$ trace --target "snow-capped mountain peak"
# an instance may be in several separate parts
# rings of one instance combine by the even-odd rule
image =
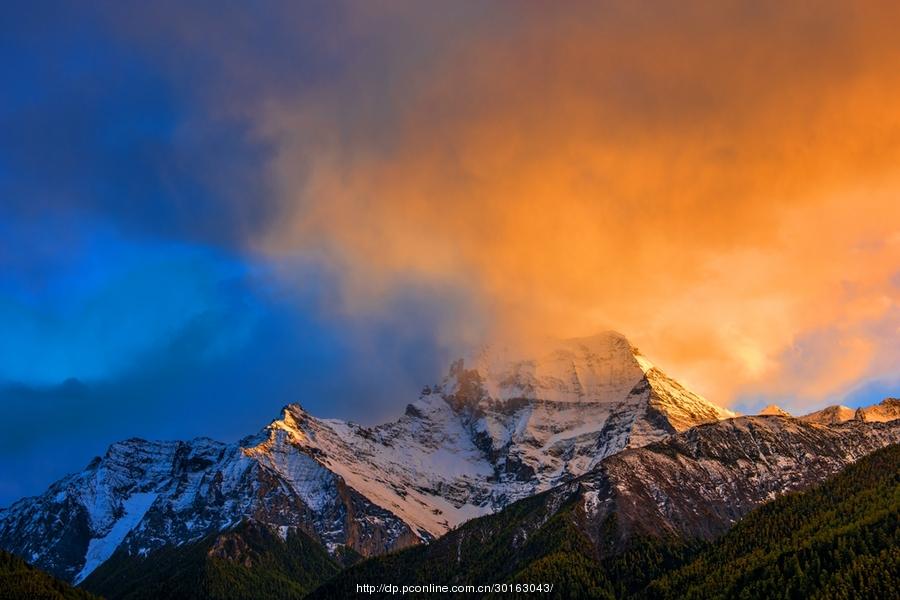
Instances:
[[[774,404],[770,404],[760,410],[758,414],[764,416],[770,416],[774,415],[779,416],[784,416],[788,417],[792,416],[791,414],[780,407]]]
[[[370,427],[333,419],[316,418],[297,404],[289,404],[263,430],[231,445],[204,439],[182,442],[126,441],[112,445],[106,455],[93,461],[84,471],[57,482],[41,497],[23,500],[0,513],[0,544],[67,580],[80,580],[117,550],[142,554],[162,546],[192,541],[250,519],[280,529],[299,528],[334,553],[343,545],[366,557],[430,540],[472,518],[499,510],[510,503],[578,477],[596,467],[602,459],[624,449],[642,446],[696,425],[734,416],[673,381],[645,358],[620,334],[607,333],[596,336],[555,342],[527,352],[521,348],[485,349],[475,359],[456,361],[440,383],[427,387],[397,420]]]
[[[591,337],[547,341],[535,347],[503,345],[499,344],[486,346],[474,357],[455,362],[449,373],[450,382],[462,387],[467,383],[464,377],[466,373],[476,372],[488,400],[497,401],[526,398],[557,402],[611,402],[621,398],[632,389],[652,366],[649,360],[639,354],[623,335],[613,332],[605,332]]]
[[[885,422],[894,420],[900,418],[900,399],[896,398],[887,398],[878,404],[857,409],[854,418],[862,421]]]

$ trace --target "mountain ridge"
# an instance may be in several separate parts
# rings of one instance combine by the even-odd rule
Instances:
[[[69,581],[81,581],[120,548],[142,555],[164,546],[196,540],[248,518],[277,527],[297,528],[334,553],[346,548],[366,557],[433,540],[468,520],[581,475],[609,454],[664,438],[690,426],[732,415],[678,384],[644,358],[620,333],[608,332],[593,337],[565,340],[536,354],[485,351],[471,369],[461,360],[454,363],[442,381],[426,388],[398,419],[371,427],[312,416],[298,404],[288,404],[267,427],[230,445],[203,437],[186,442],[155,442],[133,439],[116,443],[81,471],[56,482],[40,497],[20,501],[0,512],[0,546],[11,549],[43,569]]]
[[[357,581],[388,581],[400,585],[419,585],[425,582],[449,585],[485,581],[568,581],[587,586],[558,591],[563,597],[631,595],[659,573],[682,562],[697,549],[718,538],[749,512],[777,497],[814,486],[873,451],[900,442],[900,420],[887,423],[856,422],[833,428],[779,416],[749,416],[703,425],[643,447],[626,450],[605,459],[598,468],[574,480],[518,502],[497,513],[472,520],[429,545],[373,558],[351,567],[313,593],[312,598],[340,597],[351,592]],[[576,558],[559,563],[559,553]]]
[[[260,431],[228,445],[205,437],[189,441],[154,442],[134,438],[113,444],[83,470],[53,483],[42,496],[24,499],[0,511],[0,547],[7,548],[45,570],[68,581],[81,582],[118,551],[141,557],[167,546],[193,542],[247,520],[307,535],[334,556],[347,552],[367,558],[436,540],[473,518],[497,512],[512,503],[582,478],[615,454],[653,444],[738,417],[681,386],[646,359],[622,335],[612,332],[567,341],[534,357],[484,350],[470,369],[462,359],[453,363],[443,381],[427,387],[397,420],[370,427],[334,419],[317,419],[296,403],[285,405],[278,417]],[[868,420],[853,419],[843,430],[866,427],[874,431],[890,410],[867,411]]]

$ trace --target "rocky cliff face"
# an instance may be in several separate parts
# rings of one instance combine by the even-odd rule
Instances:
[[[776,597],[779,590],[829,589],[836,573],[855,573],[844,580],[857,582],[836,592],[844,597],[894,597],[896,577],[883,568],[895,546],[899,443],[874,450],[896,438],[900,423],[855,423],[833,430],[779,417],[745,417],[699,427],[660,442],[614,455],[584,476],[465,524],[432,543],[358,563],[328,581],[311,594],[309,599],[353,596],[358,581],[389,581],[399,585],[420,585],[426,582],[448,586],[486,580],[555,582],[554,592],[564,597],[643,598],[699,598]],[[769,503],[770,496],[802,488],[810,489]],[[866,556],[862,570],[848,555]],[[840,468],[859,459],[861,464]]]
[[[144,554],[162,546],[192,541],[250,518],[277,527],[296,527],[329,547],[344,543],[367,555],[418,542],[418,538],[403,521],[343,484],[337,477],[304,453],[293,452],[293,473],[297,486],[259,459],[261,448],[278,445],[281,435],[272,431],[272,435],[255,443],[227,445],[204,439],[187,442],[153,442],[130,440],[112,445],[104,457],[94,460],[84,471],[55,483],[43,496],[22,500],[0,514],[0,538],[3,546],[39,567],[67,580],[78,582],[122,547],[133,553]]]
[[[900,399],[896,398],[887,398],[878,404],[867,407],[862,407],[857,410],[854,415],[854,419],[863,421],[880,422],[888,422],[900,418]]]
[[[737,418],[697,427],[649,446],[620,453],[605,460],[599,468],[578,480],[583,501],[584,530],[596,532],[606,516],[615,513],[622,535],[638,534],[656,536],[668,534],[709,539],[722,533],[753,508],[783,493],[801,489],[821,481],[874,450],[900,441],[900,420],[882,423],[854,421],[828,427],[779,416]]]
[[[456,362],[445,380],[425,393],[437,394],[459,414],[497,470],[496,477],[501,480],[537,480],[551,485],[583,473],[605,457],[628,447],[640,446],[698,424],[735,416],[732,412],[711,403],[672,380],[643,356],[621,335],[609,332],[594,337],[566,340],[536,357],[528,357],[507,349],[488,349],[478,355],[469,369],[463,361]]]
[[[702,425],[641,448],[629,449],[607,458],[588,473],[528,501],[528,509],[516,518],[515,536],[510,541],[513,554],[563,509],[578,531],[583,532],[592,543],[594,556],[614,555],[625,549],[635,538],[664,538],[673,540],[712,539],[728,530],[752,509],[784,493],[803,489],[822,481],[874,450],[900,442],[900,420],[889,422],[855,422],[829,427],[779,416],[757,416],[731,419],[712,424]],[[426,553],[440,556],[443,546],[464,546],[473,539],[485,541],[509,531],[506,512],[467,524],[434,544]],[[507,511],[523,511],[518,503]]]

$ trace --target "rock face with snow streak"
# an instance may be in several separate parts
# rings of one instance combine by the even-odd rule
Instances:
[[[130,440],[116,444],[83,471],[55,483],[41,497],[25,499],[0,512],[0,546],[69,581],[80,581],[121,546],[130,553],[146,553],[165,545],[191,541],[249,519],[278,528],[297,527],[334,552],[343,545],[366,557],[433,539],[470,518],[499,510],[509,503],[582,475],[611,454],[655,441],[695,425],[733,416],[670,379],[641,355],[620,334],[610,333],[561,342],[529,357],[507,351],[483,351],[470,365],[458,360],[441,383],[427,387],[398,420],[374,427],[313,417],[296,404],[286,406],[279,417],[259,433],[233,445],[202,439],[186,442],[153,442]]]
[[[821,481],[874,450],[900,442],[900,420],[881,423],[854,421],[832,426],[823,426],[780,416],[758,416],[737,418],[700,426],[646,447],[622,452],[604,461],[601,467],[580,480],[586,517],[584,528],[599,540],[604,519],[615,511],[621,532],[628,535],[663,536],[667,534],[691,538],[711,539],[724,532],[753,508],[784,493],[805,488]]]
[[[751,416],[702,425],[643,447],[625,450],[607,458],[583,476],[558,486],[530,501],[528,512],[519,511],[518,525],[511,543],[513,553],[560,511],[591,541],[596,556],[615,555],[640,538],[678,540],[715,539],[753,509],[783,493],[801,490],[818,483],[875,450],[900,442],[900,420],[877,422],[851,421],[841,425],[825,426],[780,416]],[[502,514],[465,525],[434,544],[434,554],[440,556],[449,547],[461,546],[463,537],[486,541],[508,533],[510,526]]]
[[[366,554],[418,542],[406,523],[345,486],[337,477],[304,453],[291,452],[291,474],[297,486],[257,458],[265,450],[278,457],[283,433],[268,431],[269,435],[229,445],[202,438],[188,442],[150,442],[135,439],[113,444],[102,458],[95,459],[84,471],[58,481],[41,497],[23,499],[0,513],[0,545],[48,572],[77,583],[112,555],[120,545],[132,553],[146,553],[162,546],[196,540],[209,533],[222,530],[249,518],[277,527],[296,527],[326,545],[346,544]]]

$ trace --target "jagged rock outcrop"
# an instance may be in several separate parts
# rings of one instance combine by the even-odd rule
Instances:
[[[900,420],[883,423],[849,422],[833,426],[824,426],[778,416],[738,417],[713,424],[699,426],[658,443],[620,453],[606,459],[598,469],[578,480],[584,501],[585,531],[601,524],[606,515],[614,513],[623,534],[658,536],[669,534],[710,539],[722,533],[753,508],[783,493],[805,488],[826,478],[874,450],[900,441]]]

